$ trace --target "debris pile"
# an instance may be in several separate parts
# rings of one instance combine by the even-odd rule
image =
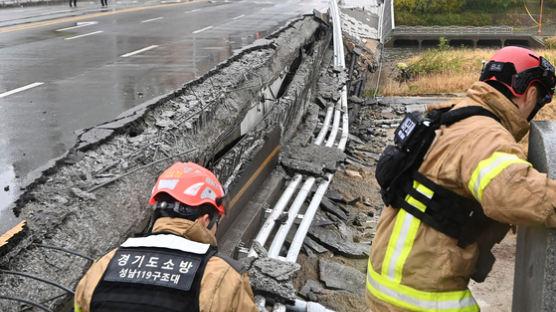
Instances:
[[[74,261],[65,253],[33,247],[35,242],[66,248],[96,258],[118,245],[127,236],[139,232],[146,226],[150,211],[146,205],[154,182],[159,174],[175,161],[195,161],[202,164],[209,164],[219,160],[218,156],[241,136],[241,124],[250,111],[256,111],[263,91],[277,81],[283,81],[283,72],[292,67],[303,48],[318,39],[324,39],[323,25],[311,17],[303,17],[291,23],[271,36],[268,40],[259,41],[221,64],[202,77],[173,92],[128,111],[115,120],[87,130],[80,135],[79,142],[73,149],[46,168],[39,178],[27,186],[22,196],[15,204],[14,211],[27,221],[27,231],[6,249],[1,250],[0,266],[15,271],[30,272],[73,289],[88,266],[88,261]],[[72,298],[53,286],[2,273],[0,284],[11,286],[2,289],[4,295],[13,296],[24,293],[26,298],[46,304],[56,310]],[[292,97],[290,101],[280,101],[282,112],[276,120],[284,129],[295,128],[305,106],[289,107],[297,99]],[[17,311],[20,305],[1,300],[0,311]],[[224,169],[220,179],[226,182],[235,171]],[[304,75],[305,81],[311,79],[311,75]],[[229,163],[230,168],[235,168],[237,164]],[[257,123],[250,125],[251,131]]]

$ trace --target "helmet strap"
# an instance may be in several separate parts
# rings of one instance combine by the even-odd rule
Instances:
[[[211,230],[214,225],[220,220],[220,216],[219,215],[215,215],[211,220],[207,226],[207,229],[210,230]]]
[[[543,106],[538,103],[537,103],[532,111],[528,117],[527,116],[527,121],[529,122],[534,118],[537,113]]]

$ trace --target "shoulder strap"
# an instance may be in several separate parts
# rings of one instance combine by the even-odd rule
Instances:
[[[448,126],[456,122],[472,116],[484,116],[492,118],[498,122],[501,120],[493,113],[480,106],[469,106],[449,111],[441,115],[440,124]]]
[[[218,253],[213,256],[215,256],[220,258],[227,262],[230,266],[240,274],[242,274],[246,272],[247,271],[247,267],[242,263],[239,261],[227,256]]]

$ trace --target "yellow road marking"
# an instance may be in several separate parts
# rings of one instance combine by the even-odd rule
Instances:
[[[7,244],[10,239],[22,231],[23,231],[26,223],[25,219],[17,225],[5,233],[1,236],[0,237],[0,247],[1,247]]]
[[[114,11],[93,14],[82,16],[67,18],[45,22],[41,22],[28,25],[13,27],[4,29],[0,29],[0,33],[5,33],[15,31],[28,29],[46,26],[69,22],[83,20],[98,17],[131,12],[140,11],[150,9],[190,4],[209,1],[207,0],[191,0],[193,1],[176,3],[155,5],[151,6],[147,6],[125,9]]]
[[[270,161],[276,154],[280,149],[280,145],[278,145],[264,161],[241,189],[231,201],[229,207],[225,208],[230,208],[234,206],[235,204],[243,194],[249,187],[259,175],[260,173],[266,166]]]

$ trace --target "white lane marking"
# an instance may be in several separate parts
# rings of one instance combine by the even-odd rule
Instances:
[[[141,23],[146,23],[159,20],[163,19],[165,17],[156,17],[158,18],[154,18],[141,21]]]
[[[244,14],[237,16],[231,19],[233,19],[234,20],[239,19],[245,16]]]
[[[202,10],[200,9],[194,9],[192,10],[183,12],[186,13],[191,13],[196,12]]]
[[[210,29],[214,27],[213,26],[209,26],[195,31],[193,31],[193,34],[196,34]]]
[[[13,94],[27,90],[41,85],[45,83],[43,82],[36,82],[31,84],[6,92],[0,94],[0,98],[3,98]]]
[[[74,26],[58,29],[55,31],[64,31],[78,28],[98,24],[98,22],[96,21],[92,21],[88,22],[78,22],[77,21],[76,26]]]
[[[97,31],[89,33],[76,36],[65,38],[65,40],[70,40],[79,38],[88,36],[98,34],[104,32],[102,31]]]
[[[151,45],[151,46],[131,52],[121,55],[121,57],[127,57],[141,53],[158,47],[158,45]]]

